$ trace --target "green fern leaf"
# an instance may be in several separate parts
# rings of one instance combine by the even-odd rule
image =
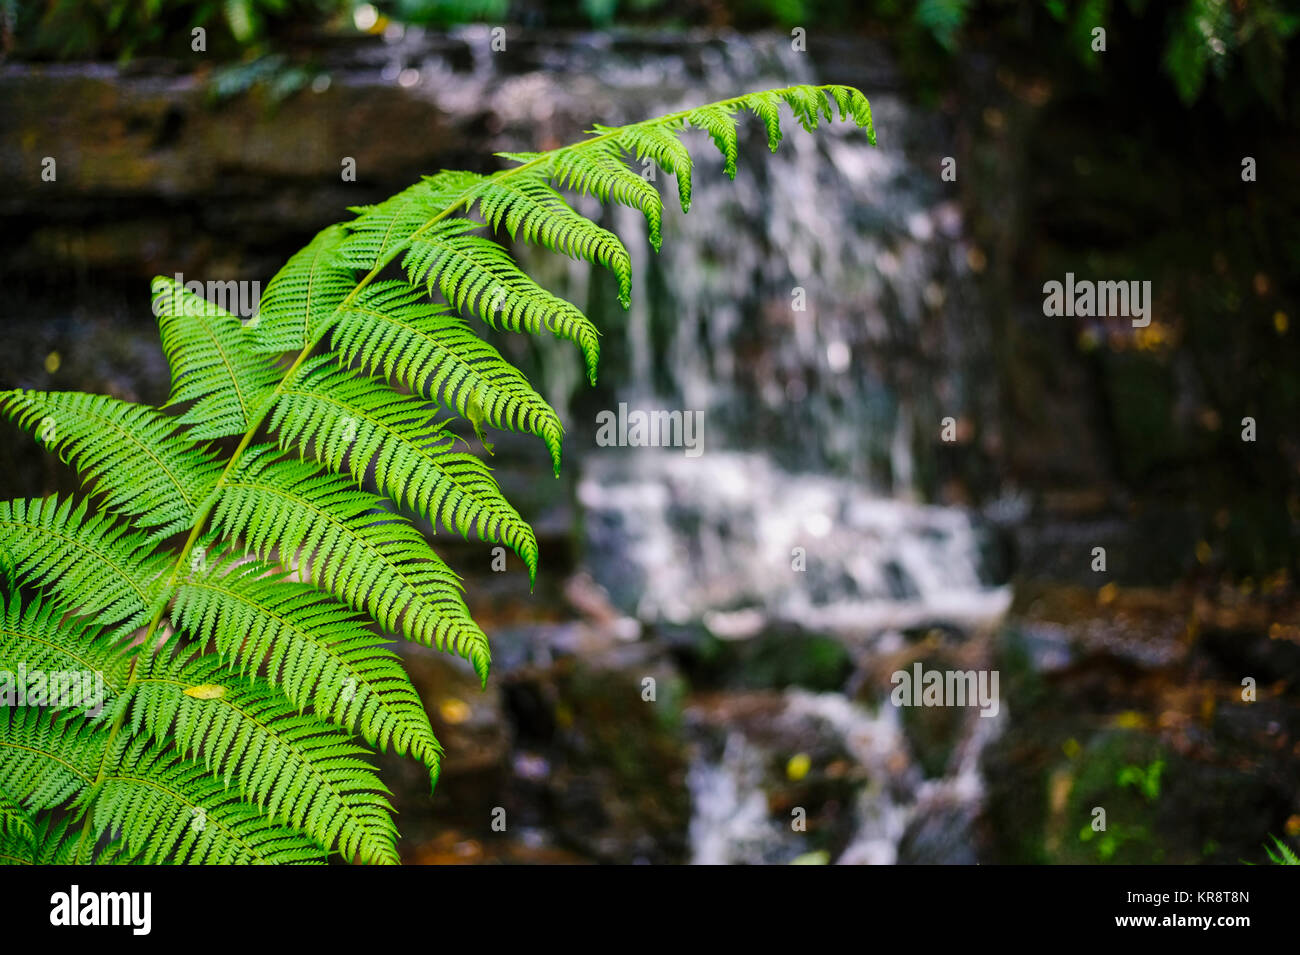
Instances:
[[[93,780],[108,734],[108,728],[102,723],[43,708],[21,706],[0,708],[0,787],[30,812],[65,806],[82,793]]]
[[[538,553],[534,532],[502,494],[486,466],[474,456],[450,452],[455,435],[431,423],[433,410],[417,399],[395,393],[380,383],[332,366],[332,356],[320,356],[301,370],[291,386],[283,390],[269,422],[286,450],[293,446],[306,450],[336,473],[350,473],[360,486],[373,466],[377,485],[391,499],[469,537],[472,530],[482,540],[510,545],[528,566],[531,583],[535,578]]]
[[[1271,861],[1275,864],[1284,865],[1300,865],[1300,856],[1278,837],[1270,836],[1273,842],[1273,848],[1265,846],[1266,853]]]
[[[360,758],[370,751],[349,742],[348,736],[316,717],[300,714],[282,692],[256,677],[232,678],[219,658],[193,655],[185,651],[175,654],[165,652],[142,658],[131,697],[117,705],[129,706],[129,721],[134,734],[150,733],[161,746],[171,739],[180,755],[201,762],[216,774],[236,781],[241,794],[264,813],[310,835],[323,846],[364,862],[397,863],[396,835],[384,789],[373,766]],[[186,692],[202,686],[220,687],[221,693],[206,699]]]
[[[829,121],[833,120],[831,105],[823,91],[817,87],[795,86],[781,91],[779,95],[789,104],[796,118],[808,133],[816,130],[822,117]]]
[[[119,736],[105,763],[114,768],[82,798],[81,805],[90,804],[92,832],[121,840],[123,851],[132,854],[141,864],[157,864],[168,860],[193,864],[264,864],[323,863],[322,848],[302,833],[262,815],[243,801],[238,790],[215,779],[203,765],[181,758],[174,750],[158,748],[145,736]]]
[[[539,163],[541,172],[559,187],[594,196],[603,202],[615,202],[641,211],[646,219],[650,243],[656,252],[660,250],[662,241],[662,201],[656,189],[644,178],[628,169],[620,156],[618,147],[609,142],[598,142],[591,146],[575,146],[538,156],[531,160]]]
[[[14,797],[4,790],[0,788],[0,839],[10,838],[21,844],[29,846],[35,835],[31,816]]]
[[[401,263],[413,285],[425,284],[431,293],[435,286],[456,309],[475,313],[490,326],[537,334],[544,329],[577,344],[583,353],[589,380],[594,384],[599,357],[598,332],[587,317],[572,304],[548,292],[521,270],[502,246],[480,235],[472,234],[484,224],[467,218],[446,219],[425,233],[412,239]]]
[[[254,421],[257,410],[270,394],[281,375],[270,361],[253,353],[249,332],[236,317],[192,293],[170,278],[158,277],[153,280],[154,304],[164,350],[172,371],[172,392],[169,405],[195,401],[192,407],[178,419],[178,424],[191,425],[191,434],[196,441],[244,434]]]
[[[512,239],[538,244],[571,257],[601,265],[611,270],[619,281],[619,301],[626,308],[630,305],[631,282],[631,265],[629,253],[617,236],[578,213],[541,176],[517,176],[512,178],[486,179],[472,192],[479,205],[480,213],[493,229],[499,229],[504,225]]]
[[[344,226],[349,234],[338,246],[338,262],[355,268],[369,270],[409,244],[413,235],[426,228],[430,221],[468,202],[473,190],[484,178],[469,172],[443,172],[425,179],[378,205],[352,208],[359,215]]]
[[[278,685],[299,712],[310,705],[319,716],[350,731],[359,732],[370,745],[410,755],[424,763],[436,782],[442,753],[425,712],[400,660],[354,613],[306,585],[287,580],[260,562],[215,561],[206,571],[192,574],[179,586],[171,614],[175,626],[205,643],[212,642],[233,673],[248,674],[262,671],[271,685]]]
[[[338,308],[354,290],[356,283],[353,269],[340,262],[339,248],[347,233],[340,224],[323,229],[304,249],[292,257],[267,285],[254,323],[251,350],[261,353],[278,353],[303,349],[310,342],[315,342],[336,317]],[[272,378],[277,382],[281,376],[277,373]]]
[[[676,177],[683,211],[691,202],[692,160],[680,136],[691,125],[707,132],[722,154],[727,176],[736,174],[739,109],[757,113],[775,150],[784,108],[810,131],[837,112],[875,137],[869,104],[857,89],[803,86],[754,93],[624,127],[597,127],[587,140],[549,152],[503,155],[518,164],[489,175],[443,171],[319,234],[270,281],[258,316],[248,325],[166,277],[154,280],[154,308],[172,377],[171,399],[162,409],[76,393],[0,392],[0,410],[77,468],[90,497],[0,502],[0,666],[94,676],[94,706],[63,698],[10,700],[11,683],[0,687],[0,862],[320,863],[333,851],[350,861],[398,861],[391,810],[364,743],[420,759],[436,782],[443,754],[403,665],[361,613],[394,634],[465,656],[485,682],[490,660],[487,639],[468,613],[457,578],[400,508],[462,534],[513,547],[536,577],[536,537],[476,456],[454,451],[452,432],[435,420],[437,403],[469,420],[489,454],[488,427],[541,436],[558,474],[562,429],[557,415],[519,372],[451,310],[477,315],[494,329],[551,333],[577,343],[594,383],[599,333],[580,310],[539,286],[486,230],[611,269],[626,307],[631,289],[630,257],[620,238],[574,210],[557,190],[575,191],[642,211],[653,248],[661,247],[662,205],[658,191],[627,162],[655,163]],[[423,289],[441,294],[452,309],[428,301]],[[379,278],[400,265],[408,281]]]
[[[724,173],[733,181],[737,172],[738,147],[737,123],[733,109],[719,106],[707,106],[692,111],[686,116],[686,121],[696,127],[707,131],[724,158]]]
[[[102,700],[81,700],[86,710],[111,702],[128,680],[131,657],[126,648],[103,627],[77,617],[71,617],[53,603],[39,598],[30,599],[25,606],[18,596],[6,601],[0,596],[0,670],[16,674],[21,666],[29,672],[42,671],[52,681],[55,673],[78,673],[97,687],[102,686],[104,696]],[[0,705],[17,705],[20,701],[7,698],[0,692]],[[53,699],[59,696],[55,687],[46,685],[46,695]]]
[[[343,364],[357,363],[372,373],[381,372],[390,380],[430,401],[436,401],[468,418],[472,400],[492,427],[524,431],[540,436],[550,452],[555,473],[559,473],[562,430],[557,414],[537,393],[520,372],[502,358],[499,352],[472,332],[464,322],[400,281],[389,281],[367,286],[352,304],[342,310],[331,344]]]
[[[39,816],[33,823],[30,837],[0,834],[0,865],[68,865],[74,863],[81,831],[72,827],[72,821],[69,817],[57,818],[47,813]],[[127,864],[135,860],[123,850],[119,841],[114,841],[98,850],[90,861],[96,865]]]
[[[770,152],[776,152],[783,137],[780,122],[781,105],[782,100],[778,92],[772,91],[751,93],[743,99],[745,106],[756,114],[763,122],[767,135]]]
[[[77,610],[94,621],[115,627],[112,634],[115,639],[145,624],[158,591],[159,582],[172,562],[154,551],[150,540],[104,513],[87,515],[87,504],[68,499],[61,502],[54,498],[0,502],[0,563],[35,586],[47,587],[65,610]]]
[[[19,426],[35,432],[44,445],[69,460],[86,484],[92,484],[101,505],[119,514],[137,518],[137,526],[159,527],[160,538],[188,528],[193,522],[199,504],[214,484],[223,466],[213,455],[193,445],[176,431],[176,419],[148,406],[119,401],[110,397],[71,392],[18,391],[0,392],[0,412],[14,420]]]
[[[692,195],[692,183],[691,176],[693,163],[689,152],[675,134],[682,126],[682,120],[669,123],[652,122],[615,129],[597,126],[597,132],[615,137],[615,141],[624,149],[635,154],[639,161],[651,157],[664,171],[676,176],[680,203],[683,213],[689,212]]]
[[[859,127],[866,129],[868,141],[872,146],[876,145],[876,138],[869,101],[859,90],[850,87],[834,85],[828,87],[828,92],[839,106],[841,120],[853,120]]]
[[[345,480],[304,462],[277,460],[273,448],[262,446],[248,451],[213,513],[212,523],[226,538],[236,538],[263,560],[278,554],[281,563],[297,566],[306,579],[358,610],[364,610],[387,629],[397,631],[415,642],[458,653],[472,663],[485,684],[490,660],[486,637],[470,617],[462,596],[459,578],[438,558],[415,528],[399,515],[383,509],[383,498],[351,487]]]

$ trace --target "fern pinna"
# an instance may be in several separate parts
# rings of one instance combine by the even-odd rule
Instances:
[[[683,212],[690,206],[692,160],[678,135],[691,126],[708,132],[735,177],[738,112],[750,109],[763,121],[772,151],[779,145],[782,103],[808,131],[838,113],[873,135],[869,103],[859,91],[843,86],[798,86],[756,93],[620,128],[597,126],[585,141],[547,152],[503,155],[512,165],[491,175],[443,171],[321,232],[268,283],[257,318],[246,324],[169,279],[154,280],[154,309],[172,376],[171,400],[161,409],[78,392],[3,391],[0,409],[79,472],[88,496],[0,502],[0,675],[0,858],[13,862],[322,862],[397,863],[397,835],[385,789],[369,758],[378,747],[419,759],[436,782],[443,750],[386,633],[463,655],[487,681],[489,641],[467,611],[458,577],[433,551],[412,517],[514,549],[534,578],[539,554],[533,533],[478,457],[457,450],[440,408],[465,417],[482,438],[487,427],[529,432],[543,440],[558,474],[563,428],[548,402],[465,319],[476,316],[495,329],[554,334],[576,343],[594,383],[599,353],[598,331],[579,309],[536,284],[492,233],[601,265],[613,272],[625,308],[631,291],[630,257],[620,238],[573,210],[558,189],[640,209],[656,251],[661,243],[661,199],[655,187],[626,163],[648,159],[675,177]],[[53,674],[93,676],[94,698],[69,707]],[[43,693],[19,682],[43,673]]]

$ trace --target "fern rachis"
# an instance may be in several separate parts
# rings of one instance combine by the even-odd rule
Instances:
[[[475,316],[493,328],[566,337],[579,347],[593,383],[599,356],[598,332],[579,309],[538,285],[485,230],[601,266],[613,273],[625,308],[631,291],[630,260],[622,239],[576,212],[558,188],[640,209],[656,251],[662,236],[661,197],[626,161],[647,157],[675,176],[683,212],[690,206],[692,161],[678,134],[689,126],[706,131],[736,175],[738,111],[755,112],[776,150],[783,103],[808,131],[838,113],[874,135],[866,97],[847,87],[826,85],[756,93],[620,128],[598,127],[585,141],[546,153],[505,155],[516,164],[491,175],[442,172],[320,233],[268,283],[258,316],[249,325],[164,278],[154,281],[155,314],[172,375],[172,398],[160,409],[80,393],[1,392],[0,410],[79,470],[86,497],[0,502],[0,558],[8,574],[0,608],[0,674],[30,666],[96,673],[106,691],[102,711],[11,704],[0,711],[0,857],[7,861],[320,862],[334,853],[351,862],[397,862],[396,832],[382,782],[367,756],[388,747],[422,762],[436,782],[443,754],[409,679],[382,634],[387,632],[465,656],[485,683],[491,658],[487,639],[465,608],[459,579],[430,546],[412,518],[514,549],[534,578],[538,560],[536,537],[479,458],[459,450],[439,413],[459,414],[483,437],[485,427],[526,431],[543,439],[558,474],[562,428],[556,414],[526,379],[465,323]],[[379,278],[394,263],[405,279]]]

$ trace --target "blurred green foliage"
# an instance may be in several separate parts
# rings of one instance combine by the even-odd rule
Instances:
[[[1165,761],[1157,759],[1148,766],[1130,765],[1122,767],[1117,773],[1116,782],[1118,786],[1131,786],[1141,792],[1148,801],[1153,801],[1160,796],[1160,778],[1165,765]]]
[[[1119,730],[1101,733],[1089,740],[1073,761],[1074,773],[1066,806],[1065,819],[1086,820],[1078,830],[1078,845],[1062,842],[1058,861],[1073,863],[1091,863],[1150,864],[1165,861],[1165,834],[1161,832],[1160,819],[1153,805],[1160,794],[1160,779],[1167,763],[1162,754],[1151,760],[1146,756],[1161,746],[1157,741],[1138,732]],[[1098,829],[1093,824],[1097,807],[1105,809],[1104,826]]]
[[[250,60],[225,64],[214,69],[207,85],[207,93],[210,100],[215,103],[242,95],[256,86],[263,87],[270,103],[279,104],[307,85],[319,74],[310,68],[292,63],[282,54],[274,53],[256,57]]]
[[[1285,843],[1276,836],[1270,836],[1274,847],[1264,846],[1268,857],[1274,864],[1285,865],[1300,865],[1300,857]]]
[[[5,22],[3,49],[7,55],[33,59],[127,59],[148,55],[177,56],[192,52],[192,30],[204,29],[206,52],[229,57],[259,51],[275,38],[305,27],[346,22],[357,0],[0,0],[0,18]]]
[[[1100,61],[1091,48],[1094,28],[1107,29],[1109,43],[1123,43],[1127,37],[1158,35],[1163,49],[1153,52],[1185,105],[1196,101],[1212,81],[1241,85],[1281,109],[1287,43],[1300,29],[1300,9],[1285,0],[1174,0],[1165,4],[1139,0],[829,0],[575,0],[373,0],[163,0],[0,0],[4,51],[19,58],[62,59],[176,55],[189,50],[191,29],[205,27],[211,52],[236,57],[251,50],[261,52],[286,37],[322,29],[345,31],[368,28],[385,21],[443,27],[472,22],[515,24],[532,28],[727,27],[745,30],[796,27],[883,34],[898,45],[902,60],[919,76],[935,79],[973,39],[994,34],[1027,40],[1026,53],[1056,60],[1064,55],[1094,70]]]

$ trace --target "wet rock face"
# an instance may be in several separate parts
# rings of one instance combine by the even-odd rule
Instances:
[[[681,687],[674,670],[651,659],[644,646],[604,665],[589,660],[559,669],[552,684],[523,681],[507,687],[507,697],[519,731],[515,761],[517,777],[525,764],[533,767],[522,786],[549,807],[549,820],[560,839],[601,862],[683,862],[687,848],[683,827],[691,809],[685,788],[686,758],[679,732]],[[648,680],[654,680],[654,699],[647,699]]]
[[[939,800],[924,807],[909,824],[899,843],[897,863],[903,865],[973,865],[981,862],[975,830],[979,810],[968,801],[952,800]]]
[[[447,116],[394,85],[339,79],[320,92],[306,91],[285,102],[275,102],[263,88],[215,103],[207,74],[124,72],[113,67],[82,64],[44,67],[0,66],[0,95],[10,106],[0,118],[0,136],[14,147],[0,151],[0,198],[6,222],[4,270],[10,275],[57,283],[73,274],[96,285],[144,287],[154,274],[181,271],[208,279],[265,279],[319,228],[344,216],[347,206],[383,198],[466,149]],[[56,182],[41,181],[43,158],[56,160]],[[356,182],[343,181],[343,158],[356,161]]]
[[[801,688],[817,692],[839,692],[849,685],[855,670],[852,648],[833,636],[808,632],[796,627],[769,625],[753,635],[738,639],[721,639],[702,625],[688,627],[656,627],[653,632],[668,645],[679,667],[697,690],[748,690]]]

